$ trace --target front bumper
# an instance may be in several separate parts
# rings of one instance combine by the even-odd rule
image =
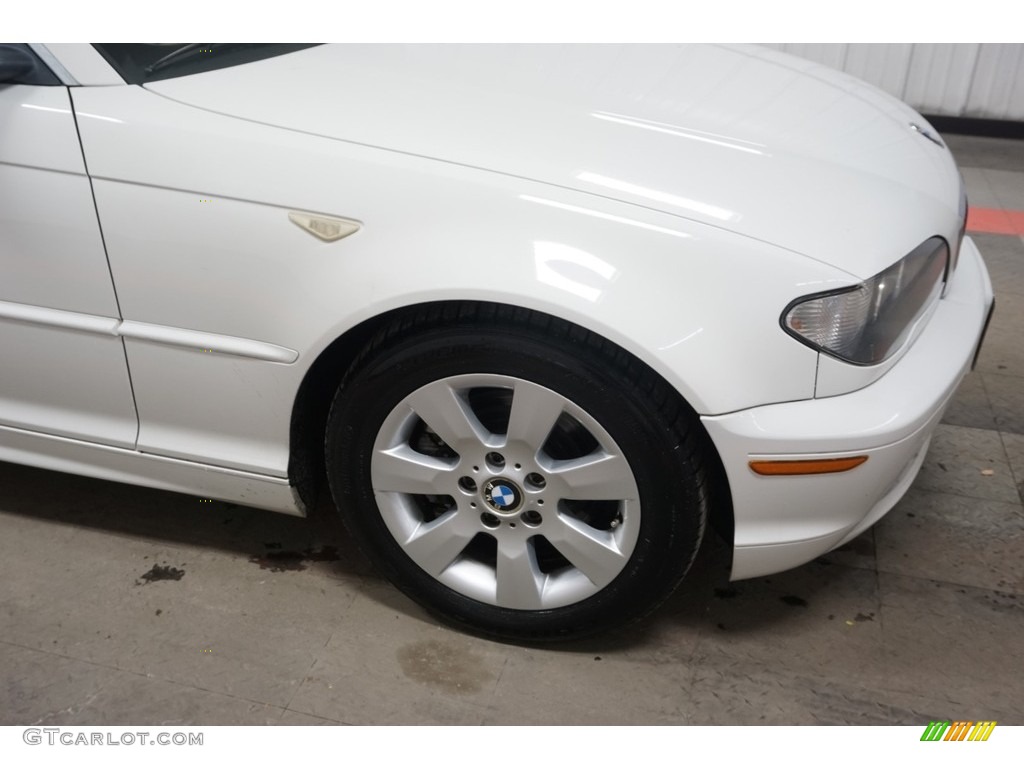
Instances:
[[[741,579],[770,574],[801,565],[859,535],[891,509],[911,485],[923,461],[930,439],[958,385],[971,367],[994,298],[988,272],[973,241],[965,237],[954,279],[922,333],[895,366],[868,387],[839,396],[764,406],[720,416],[701,417],[720,454],[731,488],[735,527],[732,579]],[[760,476],[749,468],[750,460],[835,458],[867,454],[869,461],[850,471],[832,474],[792,476]]]

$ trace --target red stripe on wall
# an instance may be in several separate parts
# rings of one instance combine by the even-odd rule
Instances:
[[[1024,211],[1018,211],[989,208],[980,208],[970,207],[966,229],[970,232],[1012,235],[1019,235],[1024,236]]]

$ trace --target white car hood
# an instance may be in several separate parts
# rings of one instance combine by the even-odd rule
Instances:
[[[686,46],[411,46],[329,45],[249,64],[148,84],[146,89],[189,105],[251,121],[512,175],[620,200],[719,227],[796,251],[864,278],[892,263],[930,235],[956,236],[960,178],[950,153],[910,127],[930,128],[917,113],[876,89],[833,70],[758,47]]]

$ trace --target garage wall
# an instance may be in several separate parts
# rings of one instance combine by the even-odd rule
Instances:
[[[847,72],[867,81],[900,98],[922,112],[932,114],[1024,121],[1024,44],[771,44],[767,46],[809,59]]]

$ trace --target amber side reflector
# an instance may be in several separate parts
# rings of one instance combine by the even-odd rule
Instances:
[[[828,459],[800,460],[764,460],[750,461],[749,466],[756,473],[760,475],[801,475],[822,474],[844,472],[855,468],[868,461],[868,456],[849,457]]]

